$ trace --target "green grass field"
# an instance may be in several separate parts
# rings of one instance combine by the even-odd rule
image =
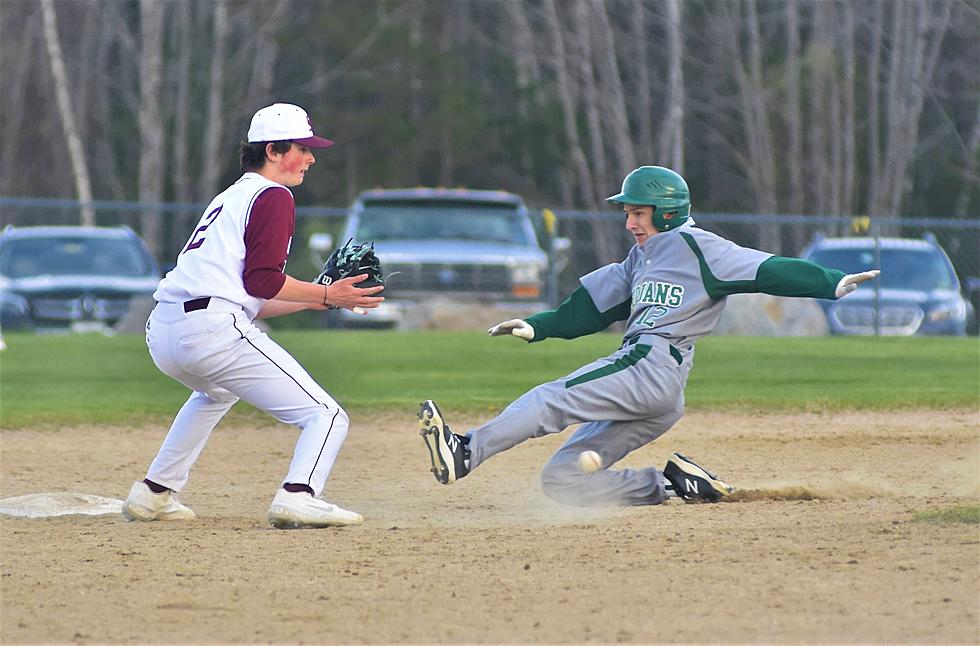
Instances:
[[[949,523],[976,524],[980,524],[980,505],[966,505],[940,509],[934,509],[915,513],[914,520],[918,522]]]
[[[687,392],[687,409],[780,410],[816,410],[973,407],[980,405],[980,347],[976,338],[778,338],[708,337],[700,342]],[[511,338],[492,339],[479,332],[378,332],[285,330],[272,333],[336,399],[351,411],[402,410],[412,416],[419,401],[432,397],[447,409],[481,412],[495,411],[534,385],[563,375],[617,348],[619,336],[605,333],[571,341],[553,340],[531,345]],[[6,428],[74,424],[132,424],[171,418],[188,394],[185,388],[156,370],[139,335],[106,336],[96,335],[54,336],[5,334],[8,349],[0,353],[0,423]],[[232,414],[245,417],[257,414],[241,404]]]

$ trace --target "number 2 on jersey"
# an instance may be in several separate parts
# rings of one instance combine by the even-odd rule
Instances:
[[[219,206],[206,215],[202,220],[202,224],[193,234],[190,241],[184,251],[185,253],[191,250],[199,248],[203,244],[205,240],[203,233],[215,219],[221,211],[224,205],[219,205]]]

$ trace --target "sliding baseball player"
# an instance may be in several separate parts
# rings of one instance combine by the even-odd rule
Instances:
[[[435,478],[444,485],[456,482],[495,456],[529,439],[563,431],[570,425],[582,424],[545,465],[540,479],[545,495],[570,505],[655,505],[675,496],[689,502],[716,502],[734,490],[725,481],[681,453],[673,453],[663,468],[613,469],[623,457],[663,435],[681,418],[684,410],[684,391],[694,360],[696,342],[716,327],[729,294],[759,292],[782,296],[834,299],[843,297],[880,273],[876,270],[851,275],[804,261],[746,248],[697,227],[690,216],[690,194],[685,180],[671,169],[645,165],[626,175],[621,191],[607,200],[623,207],[626,228],[637,241],[623,261],[602,267],[581,278],[579,287],[556,309],[500,323],[489,329],[490,336],[510,335],[534,343],[550,338],[570,339],[604,330],[616,321],[627,321],[621,348],[563,377],[541,385],[524,394],[489,422],[464,434],[453,433],[436,404],[428,399],[419,410],[420,432],[427,446]]]

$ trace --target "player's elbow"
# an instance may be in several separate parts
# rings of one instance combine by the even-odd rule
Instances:
[[[286,281],[286,275],[275,269],[260,269],[247,271],[243,276],[243,282],[246,292],[253,297],[267,299],[272,299],[276,297],[282,289]]]

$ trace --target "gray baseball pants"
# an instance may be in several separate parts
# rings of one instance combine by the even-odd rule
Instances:
[[[558,502],[573,505],[653,505],[665,501],[663,474],[655,467],[615,470],[609,468],[631,452],[655,440],[673,426],[683,414],[685,385],[691,368],[693,351],[685,358],[662,337],[644,334],[637,341],[562,378],[538,386],[524,394],[493,419],[468,433],[471,470],[494,455],[509,449],[528,439],[562,431],[572,424],[582,424],[549,460],[540,475],[543,492]],[[578,456],[589,449],[601,455],[603,468],[591,474],[584,474],[578,465]]]

